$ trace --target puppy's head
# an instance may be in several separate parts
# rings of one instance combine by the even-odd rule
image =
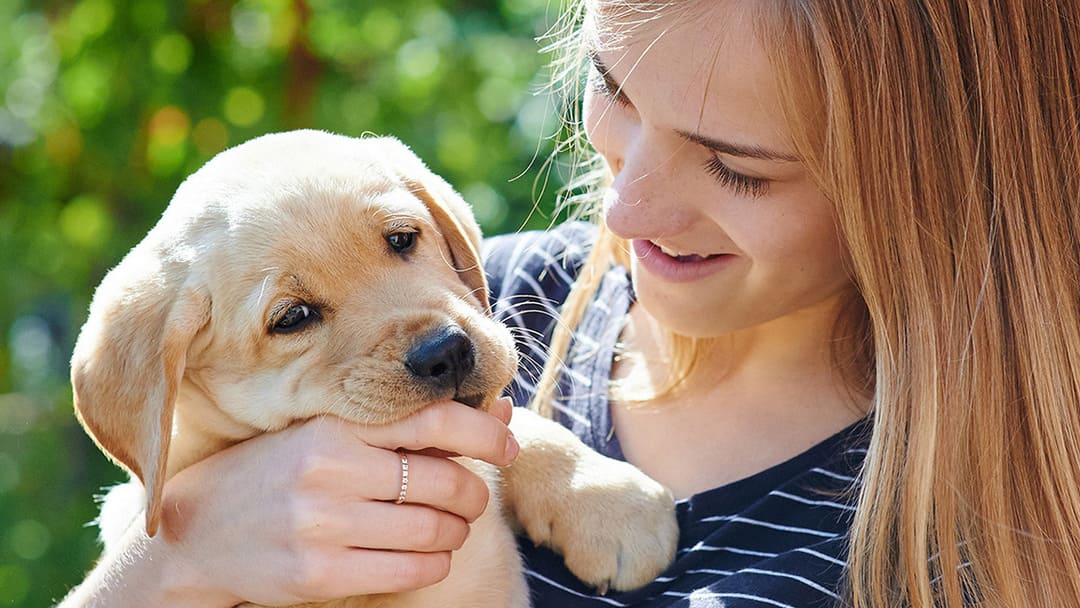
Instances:
[[[325,412],[372,425],[407,417],[431,401],[453,399],[486,409],[511,378],[516,361],[508,330],[487,317],[487,287],[478,257],[480,231],[466,203],[402,144],[392,139],[353,139],[309,130],[261,137],[220,154],[182,184],[159,224],[105,279],[97,291],[71,363],[76,410],[81,421],[103,450],[141,479],[148,495],[147,529],[155,531],[171,434],[203,434],[234,441]]]

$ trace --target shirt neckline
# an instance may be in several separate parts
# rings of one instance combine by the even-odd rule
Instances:
[[[613,426],[608,396],[610,380],[616,345],[627,320],[630,307],[635,299],[629,275],[625,267],[615,266],[604,274],[597,292],[584,313],[579,328],[579,333],[595,341],[589,356],[573,362],[572,366],[581,365],[579,372],[589,378],[590,384],[584,415],[588,418],[592,447],[605,455],[622,461],[626,460]],[[869,416],[855,422],[788,459],[745,477],[695,494],[678,501],[683,508],[690,508],[719,500],[728,500],[730,496],[753,494],[755,488],[774,488],[784,481],[827,460],[831,460],[844,453],[845,448],[864,444],[869,431]],[[862,458],[858,453],[856,460],[861,462]]]

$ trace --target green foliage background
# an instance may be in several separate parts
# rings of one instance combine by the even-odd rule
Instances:
[[[98,554],[94,529],[86,526],[95,516],[94,494],[123,477],[97,450],[73,420],[67,360],[95,284],[153,224],[182,178],[218,151],[262,133],[310,126],[353,135],[369,132],[398,135],[467,196],[488,234],[548,225],[557,175],[537,182],[558,124],[551,100],[542,93],[545,59],[535,39],[553,24],[558,6],[545,0],[106,0],[58,1],[0,0],[0,269],[0,560],[0,606],[47,606],[60,599],[83,575]]]

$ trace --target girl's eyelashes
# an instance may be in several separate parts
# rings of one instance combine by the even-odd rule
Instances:
[[[769,184],[768,180],[747,176],[732,169],[723,162],[718,155],[713,155],[705,164],[705,168],[721,185],[730,189],[737,195],[758,198],[767,193]]]
[[[590,67],[588,78],[588,86],[597,94],[607,99],[614,101],[618,106],[628,107],[632,105],[628,97],[622,92],[614,81],[605,73],[603,73],[595,64]]]

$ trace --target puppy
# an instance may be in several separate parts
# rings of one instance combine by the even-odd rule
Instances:
[[[260,137],[221,153],[182,183],[158,224],[105,278],[97,289],[72,357],[72,379],[77,417],[102,450],[143,485],[144,497],[133,501],[114,491],[102,509],[102,533],[107,551],[128,526],[142,522],[151,536],[159,526],[163,483],[182,468],[239,441],[326,413],[369,426],[400,420],[436,400],[452,399],[487,409],[512,377],[517,360],[509,331],[488,316],[487,285],[479,262],[480,230],[466,202],[401,143],[391,138],[357,139],[314,131],[298,131]],[[523,449],[514,465],[501,470],[477,461],[467,461],[492,487],[490,504],[455,557],[448,579],[416,592],[351,598],[326,604],[333,607],[528,606],[528,594],[513,534],[516,529],[560,552],[576,575],[596,587],[626,589],[646,584],[673,559],[678,534],[670,493],[633,467],[595,454],[559,424],[523,410],[515,412],[513,429]]]

